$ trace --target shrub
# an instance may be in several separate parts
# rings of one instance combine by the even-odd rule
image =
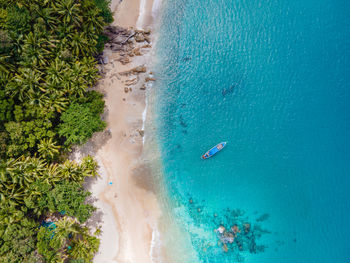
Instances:
[[[61,119],[62,123],[58,126],[58,132],[60,136],[64,136],[66,139],[65,145],[76,144],[80,144],[84,143],[91,137],[94,132],[100,131],[104,129],[106,125],[101,119],[99,115],[93,112],[88,104],[80,104],[74,103],[62,114]]]

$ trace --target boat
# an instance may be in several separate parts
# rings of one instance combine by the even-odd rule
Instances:
[[[216,154],[216,153],[220,151],[226,146],[227,142],[222,142],[218,144],[212,148],[200,157],[202,158],[200,159],[207,159],[211,157]]]

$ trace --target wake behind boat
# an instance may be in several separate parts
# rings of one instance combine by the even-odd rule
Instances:
[[[222,142],[218,144],[212,148],[200,157],[202,158],[200,159],[207,159],[211,157],[216,154],[216,153],[220,151],[226,146],[227,142]]]

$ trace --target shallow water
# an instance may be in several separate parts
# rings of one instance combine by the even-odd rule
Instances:
[[[157,132],[155,136],[160,149],[164,182],[163,208],[167,210],[163,224],[169,224],[164,244],[179,255],[177,262],[350,262],[349,234],[350,210],[350,141],[348,137],[350,125],[350,71],[350,24],[349,20],[350,2],[321,0],[272,1],[210,0],[168,0],[163,9],[163,14],[156,52],[157,60],[154,70],[157,81],[153,88],[156,102],[153,106]],[[224,252],[222,245],[218,245],[219,237],[213,230],[222,224],[228,228],[235,223],[242,229],[242,252],[236,243],[228,245],[228,252]],[[227,147],[211,159],[203,161],[199,156],[220,141],[228,141]],[[249,222],[254,236],[244,237],[243,224]],[[176,228],[188,235],[175,233]],[[178,243],[186,243],[186,250]]]

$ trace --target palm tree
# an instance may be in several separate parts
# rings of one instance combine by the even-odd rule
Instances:
[[[38,19],[39,21],[44,23],[48,29],[54,30],[59,22],[59,21],[56,16],[55,18],[54,12],[55,13],[53,8],[50,7],[46,8],[41,8],[37,6],[35,9],[37,16],[38,14]]]
[[[84,32],[80,32],[76,31],[70,36],[70,45],[72,52],[72,54],[77,56],[84,55],[84,56],[88,53],[90,53],[90,46],[89,41],[88,41]]]
[[[65,179],[76,182],[83,182],[85,175],[80,166],[74,162],[67,160],[64,163],[59,165],[60,175],[62,179]]]
[[[42,89],[41,84],[42,78],[42,74],[40,71],[28,68],[20,68],[14,78],[9,83],[7,86],[7,91],[11,97],[18,96],[19,101],[24,101],[27,99],[33,98],[34,94],[39,91],[38,90],[38,89]]]
[[[50,49],[53,45],[54,44],[41,36],[44,32],[38,32],[36,31],[35,33],[31,32],[25,37],[23,45],[23,50],[22,54],[24,58],[26,63],[27,63],[26,66],[36,67],[41,66],[45,66],[47,62],[47,61],[46,57],[51,53]]]
[[[64,62],[66,61],[61,60],[57,57],[52,61],[48,68],[46,72],[47,75],[45,80],[51,84],[56,85],[62,82],[63,78],[63,75],[67,73],[68,67],[67,63]]]
[[[85,231],[81,238],[78,239],[73,241],[73,247],[71,252],[70,253],[73,258],[78,259],[83,259],[86,261],[84,262],[89,262],[93,259],[94,255],[98,250],[100,244],[100,240],[94,236],[89,235],[88,231]]]
[[[41,99],[43,103],[41,106],[41,107],[46,109],[50,112],[58,112],[60,113],[65,110],[68,106],[69,102],[68,98],[64,97],[62,94],[62,92],[55,92],[53,93],[46,93],[40,97],[40,101]]]
[[[55,6],[55,10],[59,15],[64,24],[72,24],[78,27],[80,26],[82,22],[82,18],[80,14],[80,4],[77,3],[73,0],[60,0]]]
[[[7,73],[8,73],[14,69],[14,65],[8,62],[7,59],[11,57],[12,56],[4,55],[0,55],[0,72]]]
[[[88,32],[93,32],[98,34],[99,33],[103,31],[103,28],[105,24],[102,17],[99,15],[100,11],[99,9],[95,8],[91,9],[90,9],[86,12],[84,12],[84,25],[86,26],[86,30],[88,30]]]
[[[40,140],[40,142],[38,146],[38,151],[43,158],[48,160],[52,160],[58,153],[59,155],[60,146],[56,145],[56,142],[53,141],[52,138],[48,138],[50,139],[44,139]]]
[[[74,235],[79,233],[79,225],[72,219],[67,216],[55,223],[56,224],[55,235],[60,241],[63,246],[70,235]]]
[[[88,177],[98,176],[97,170],[98,166],[97,162],[90,156],[86,156],[82,161],[81,166],[84,172],[84,175]]]

